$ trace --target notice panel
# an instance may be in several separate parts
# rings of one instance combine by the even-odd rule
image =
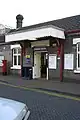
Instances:
[[[64,57],[64,69],[69,69],[73,70],[73,61],[74,55],[72,54],[65,54]]]
[[[56,69],[56,59],[57,61],[56,56],[55,54],[49,54],[49,69]]]

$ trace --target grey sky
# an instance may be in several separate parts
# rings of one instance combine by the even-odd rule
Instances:
[[[0,23],[6,25],[8,25],[12,27],[16,27],[16,15],[20,13],[21,14],[24,16],[23,25],[24,26],[30,25],[38,23],[47,21],[56,19],[65,17],[70,16],[76,15],[80,14],[80,0],[1,0],[0,3]]]

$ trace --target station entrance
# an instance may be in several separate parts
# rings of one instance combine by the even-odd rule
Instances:
[[[47,52],[35,51],[34,54],[34,77],[37,78],[45,78],[46,80],[47,76],[47,68],[48,64],[47,66],[48,62]]]

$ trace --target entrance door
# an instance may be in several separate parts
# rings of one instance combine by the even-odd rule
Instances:
[[[41,53],[35,52],[34,53],[34,71],[33,75],[34,73],[34,78],[40,78],[41,76]]]
[[[47,53],[43,52],[41,54],[41,76],[42,78],[46,78],[47,76],[47,63],[46,54]]]

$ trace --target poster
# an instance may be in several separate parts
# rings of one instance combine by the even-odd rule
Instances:
[[[26,63],[29,64],[31,63],[31,56],[30,55],[26,55]]]
[[[49,69],[56,69],[56,62],[57,58],[56,60],[56,55],[54,54],[50,54],[49,57]]]
[[[74,70],[73,69],[73,61],[74,63],[73,59],[74,55],[72,54],[65,54],[64,57],[64,69]]]

